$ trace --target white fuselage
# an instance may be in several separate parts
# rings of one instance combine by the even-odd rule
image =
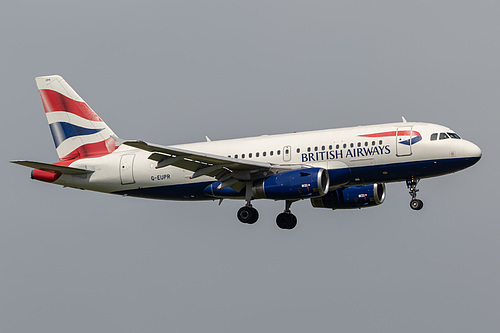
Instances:
[[[455,172],[474,164],[482,154],[479,148],[471,142],[458,138],[439,139],[439,133],[454,133],[448,128],[433,123],[397,123],[274,135],[269,135],[229,140],[211,141],[179,145],[173,147],[239,159],[266,162],[283,165],[304,165],[304,167],[319,167],[330,170],[347,166],[351,171],[352,176],[348,186],[355,185],[402,181],[413,177],[424,178]],[[111,193],[125,194],[163,199],[213,199],[202,194],[202,189],[216,179],[205,175],[192,180],[193,172],[172,166],[156,169],[157,163],[148,158],[152,153],[122,144],[116,151],[103,157],[80,159],[71,164],[72,167],[87,169],[95,172],[85,175],[62,175],[55,183],[73,187]],[[431,141],[431,134],[437,134],[438,138]]]

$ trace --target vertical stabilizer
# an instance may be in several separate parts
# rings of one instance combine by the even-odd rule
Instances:
[[[36,81],[41,97],[58,156],[61,161],[77,159],[82,158],[102,156],[110,153],[116,149],[114,137],[117,137],[113,132],[102,120],[69,85],[61,76],[55,75],[50,76],[36,77]]]

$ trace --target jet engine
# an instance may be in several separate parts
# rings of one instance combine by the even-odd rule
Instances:
[[[255,181],[252,188],[255,199],[261,198],[278,199],[300,199],[325,195],[328,191],[329,187],[329,181],[328,170],[321,168],[309,168],[289,171],[276,174],[264,179]]]
[[[322,168],[308,168],[283,172],[268,177],[264,179],[260,179],[253,182],[252,191],[254,199],[266,198],[278,200],[289,199],[302,199],[325,195],[328,191],[330,183],[330,179],[327,170]],[[224,188],[220,188],[221,182],[215,182],[204,188],[204,193],[209,196],[217,198],[245,198],[245,189],[237,191],[229,187]]]
[[[321,197],[311,198],[312,207],[319,208],[342,209],[362,208],[379,205],[382,204],[385,199],[386,193],[386,189],[385,184],[371,184],[373,185],[356,186],[345,188],[330,192],[326,195]]]

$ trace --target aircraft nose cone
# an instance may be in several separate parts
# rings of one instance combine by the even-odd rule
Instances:
[[[476,145],[474,143],[470,142],[467,141],[464,147],[464,157],[468,159],[470,161],[470,165],[472,165],[478,162],[482,156],[482,152],[480,148]]]
[[[465,157],[477,158],[478,160],[480,159],[482,155],[482,151],[481,150],[478,146],[471,142],[467,142],[464,148],[464,153]]]

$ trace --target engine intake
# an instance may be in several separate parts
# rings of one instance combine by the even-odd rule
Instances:
[[[312,206],[316,208],[345,209],[362,208],[379,205],[384,202],[386,194],[386,189],[385,184],[371,184],[373,185],[355,186],[341,189],[331,192],[324,196],[311,199]]]

